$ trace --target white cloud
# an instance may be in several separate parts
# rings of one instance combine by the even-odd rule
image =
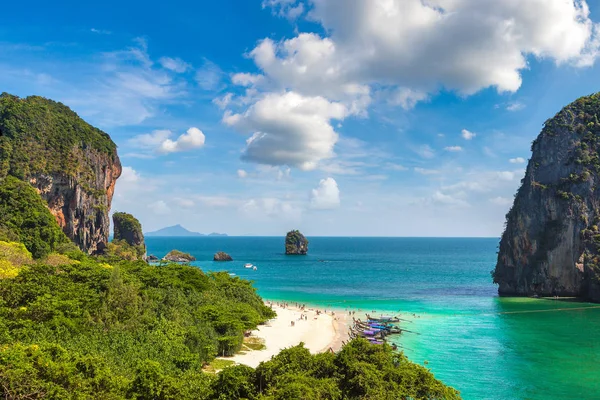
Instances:
[[[393,105],[398,105],[407,110],[414,108],[417,103],[425,100],[429,97],[427,93],[422,91],[401,87],[392,92],[392,93],[388,98],[388,102]]]
[[[331,119],[343,120],[349,112],[345,106],[339,103],[329,101],[321,97],[305,97],[293,92],[271,93],[265,95],[242,114],[233,114],[226,112],[223,118],[224,123],[243,132],[253,133],[246,143],[246,147],[242,156],[244,160],[270,165],[285,165],[297,167],[304,170],[314,169],[321,160],[333,157],[333,148],[339,137],[331,125]]]
[[[230,104],[233,98],[233,93],[227,93],[221,97],[215,98],[211,101],[219,107],[219,108],[224,109]]]
[[[440,172],[439,170],[420,168],[422,167],[415,167],[414,170],[415,172],[420,174],[423,175],[432,175],[439,174]]]
[[[396,171],[404,171],[408,170],[408,168],[402,165],[389,162],[385,164],[385,168],[388,169]]]
[[[460,146],[447,146],[449,147],[445,147],[444,150],[451,152],[460,152],[464,149]]]
[[[166,69],[171,70],[178,73],[182,73],[191,68],[191,65],[187,63],[179,58],[161,57],[158,62]]]
[[[158,151],[162,153],[170,153],[187,151],[203,147],[205,143],[205,136],[201,130],[195,127],[191,127],[183,134],[178,137],[175,141],[168,139],[164,140],[160,145]]]
[[[110,31],[101,29],[91,28],[90,31],[97,34],[104,35],[110,35],[113,33]]]
[[[515,164],[521,164],[526,162],[526,160],[522,157],[515,157],[517,158],[513,158],[509,159],[509,162]]]
[[[551,60],[558,64],[567,63],[579,67],[593,64],[600,48],[600,30],[589,17],[589,8],[584,0],[531,0],[527,1],[435,0],[312,0],[308,19],[321,24],[328,37],[310,33],[300,33],[294,38],[277,42],[270,39],[263,39],[249,54],[273,86],[311,96],[322,96],[339,101],[355,101],[363,110],[368,104],[372,87],[390,94],[389,101],[409,109],[442,87],[468,95],[492,86],[499,92],[514,92],[522,85],[521,71],[527,67],[527,57]],[[303,3],[292,0],[265,0],[262,7],[271,7],[276,15],[286,16],[292,8]]]
[[[318,187],[312,190],[310,198],[310,208],[315,209],[326,210],[338,208],[340,205],[340,192],[336,181],[332,178],[328,178],[320,180]]]
[[[232,75],[231,79],[233,84],[241,86],[245,86],[245,87],[254,85],[261,81],[264,77],[258,74],[244,73],[237,73]]]
[[[451,195],[445,194],[437,190],[432,197],[433,202],[436,203],[446,205],[464,207],[468,207],[469,203],[464,200]]]
[[[488,200],[493,204],[501,206],[508,206],[512,204],[513,202],[513,200],[509,198],[498,196],[499,197],[495,197]]]
[[[242,169],[238,169],[237,172],[237,176],[240,178],[246,178],[248,175],[247,171],[246,171]]]
[[[297,19],[304,11],[304,5],[301,1],[296,4],[298,0],[263,0],[262,4],[262,8],[266,8],[268,7],[272,9],[274,15],[287,18],[291,20]]]
[[[122,171],[120,178],[118,179],[120,183],[134,183],[139,181],[140,177],[139,173],[133,169],[134,168],[127,166],[123,166]]]
[[[167,204],[164,201],[161,200],[148,204],[148,208],[155,214],[162,215],[168,214],[172,211],[171,210]]]
[[[261,198],[249,199],[240,207],[240,211],[247,217],[252,219],[261,220],[266,217],[272,219],[280,221],[298,221],[301,219],[302,209],[291,202],[272,197]]]
[[[220,86],[224,75],[223,71],[219,67],[219,66],[209,60],[205,59],[202,67],[197,70],[195,75],[195,79],[199,87],[207,91],[213,91],[217,90]]]
[[[525,108],[525,106],[523,103],[517,102],[512,102],[514,103],[510,103],[506,106],[506,110],[511,111],[519,111]]]
[[[461,136],[466,140],[472,140],[476,135],[476,134],[466,129],[463,129],[461,132]]]
[[[423,145],[418,148],[416,152],[423,158],[430,159],[434,157],[435,155],[435,151],[428,145]]]
[[[128,143],[133,146],[148,149],[154,149],[158,147],[167,139],[173,134],[170,130],[155,130],[148,134],[141,134],[129,139]]]

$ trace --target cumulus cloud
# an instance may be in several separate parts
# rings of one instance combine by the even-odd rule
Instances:
[[[191,127],[183,134],[178,137],[175,141],[168,139],[164,140],[160,145],[159,152],[164,153],[170,153],[187,151],[203,147],[205,143],[205,136],[201,130],[195,127]]]
[[[173,71],[178,73],[182,73],[192,67],[187,63],[179,58],[161,57],[158,62],[162,65],[162,67]]]
[[[469,206],[468,202],[463,199],[451,195],[445,194],[437,190],[432,197],[433,202],[436,203],[446,205],[463,207],[467,207]]]
[[[509,159],[509,162],[515,164],[521,164],[526,162],[526,160],[522,157],[515,157],[517,158],[513,158]]]
[[[444,150],[451,152],[460,152],[464,149],[460,146],[447,146],[449,147],[445,147]]]
[[[466,140],[472,140],[476,135],[476,134],[466,129],[463,129],[461,132],[461,136]]]
[[[242,169],[238,169],[237,172],[237,176],[240,178],[246,178],[248,175],[247,171],[246,171]]]
[[[169,130],[156,130],[151,133],[147,134],[138,135],[129,140],[128,143],[133,146],[163,154],[170,153],[187,151],[200,148],[205,144],[205,136],[201,130],[195,127],[190,127],[187,132],[181,135],[175,140],[171,140],[170,137],[174,134]]]
[[[253,134],[246,142],[246,147],[242,156],[244,160],[275,166],[284,165],[293,166],[305,170],[314,169],[321,160],[333,157],[333,149],[338,137],[331,124],[331,119],[342,120],[349,114],[345,106],[339,103],[329,101],[322,97],[306,97],[293,92],[285,93],[268,93],[255,103],[243,113],[234,114],[226,113],[223,118],[224,123],[241,131]]]
[[[262,40],[250,54],[259,68],[277,85],[309,95],[319,95],[338,100],[344,96],[370,93],[370,87],[396,88],[390,91],[390,101],[408,109],[441,87],[468,95],[492,86],[500,92],[515,92],[521,85],[521,71],[527,67],[527,57],[532,56],[581,67],[593,64],[600,48],[599,30],[589,17],[589,8],[584,0],[481,1],[477,0],[356,0],[312,0],[309,19],[320,23],[329,36],[324,37],[311,33],[299,33],[296,37],[278,42],[268,39]],[[299,2],[292,0],[265,0],[262,7],[270,7],[279,15],[284,15]]]
[[[310,207],[313,209],[326,210],[338,208],[340,205],[340,192],[336,181],[332,178],[328,178],[320,180],[318,187],[312,190],[310,198]]]

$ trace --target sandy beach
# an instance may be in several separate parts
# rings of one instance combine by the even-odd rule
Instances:
[[[262,339],[266,345],[266,349],[250,351],[230,357],[223,358],[256,368],[260,362],[267,361],[273,356],[279,353],[282,349],[297,345],[302,342],[313,353],[327,351],[331,348],[336,352],[342,345],[342,341],[348,340],[348,324],[351,319],[348,314],[338,310],[328,309],[325,314],[323,308],[319,314],[316,308],[307,308],[303,310],[298,307],[284,306],[280,303],[273,303],[272,308],[277,312],[277,317],[269,321],[252,332],[252,336]]]

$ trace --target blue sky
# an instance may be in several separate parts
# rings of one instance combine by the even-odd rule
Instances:
[[[117,185],[112,210],[134,213],[147,231],[178,223],[197,232],[226,232],[233,235],[280,235],[295,227],[310,235],[371,236],[498,236],[530,155],[530,144],[547,120],[572,100],[599,90],[600,4],[596,1],[546,0],[484,2],[479,0],[231,0],[223,1],[154,3],[146,1],[62,2],[60,8],[47,2],[5,3],[0,34],[0,90],[22,96],[41,95],[66,103],[90,123],[108,132],[118,146],[124,172]]]

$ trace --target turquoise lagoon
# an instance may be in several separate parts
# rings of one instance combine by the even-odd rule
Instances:
[[[366,311],[376,310],[408,316],[418,315],[404,327],[417,333],[406,333],[396,339],[411,360],[426,365],[444,382],[458,389],[465,399],[600,399],[600,307],[593,304],[519,298],[499,298],[489,273],[494,268],[498,238],[351,238],[311,237],[308,256],[284,256],[282,237],[215,237],[169,238],[148,237],[148,252],[161,257],[174,248],[193,254],[199,260],[193,264],[205,270],[224,270],[253,281],[263,298]],[[227,263],[212,262],[212,255],[219,250],[229,252],[235,261]],[[258,271],[244,269],[245,262],[257,265]]]

